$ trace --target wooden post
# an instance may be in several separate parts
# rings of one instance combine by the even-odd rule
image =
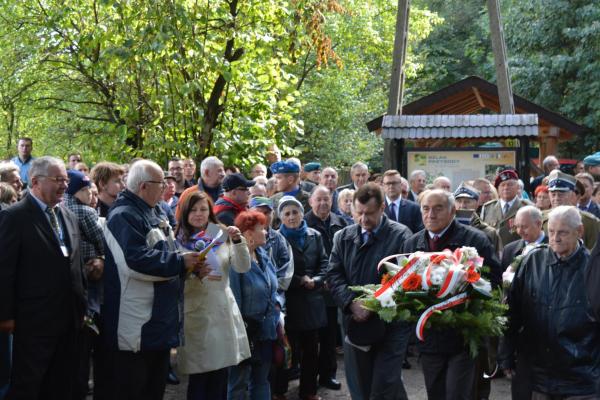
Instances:
[[[529,137],[525,136],[519,138],[520,146],[520,150],[519,161],[520,165],[519,172],[520,177],[524,184],[524,190],[529,193],[530,187],[530,174],[529,151]]]
[[[410,0],[398,0],[398,5],[396,27],[394,43],[390,90],[387,115],[402,115],[402,110],[403,91],[404,77],[403,68],[405,59],[407,43],[409,20]],[[384,139],[384,169],[400,168],[402,160],[398,158],[398,147],[404,147],[396,141],[391,139]]]
[[[508,65],[506,47],[503,34],[500,12],[499,0],[487,0],[487,5],[489,17],[490,29],[495,63],[498,91],[500,106],[502,114],[514,114],[515,110]]]

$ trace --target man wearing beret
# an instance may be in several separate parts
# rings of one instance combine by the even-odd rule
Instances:
[[[303,169],[305,174],[305,178],[300,185],[302,190],[306,191],[307,193],[311,193],[314,188],[318,185],[320,181],[321,171],[321,164],[318,162],[310,162],[305,164]]]
[[[270,169],[275,177],[277,193],[271,197],[272,198],[274,211],[278,210],[278,205],[279,201],[283,196],[287,195],[295,197],[302,205],[307,213],[311,208],[309,204],[309,200],[310,194],[300,188],[300,168],[298,164],[290,161],[279,161],[271,165]],[[281,222],[276,211],[272,223],[273,228],[277,229]]]
[[[504,246],[520,238],[513,227],[515,215],[519,208],[532,203],[522,199],[518,195],[519,189],[517,172],[511,169],[507,169],[498,173],[495,179],[494,184],[498,191],[500,199],[489,201],[483,205],[479,215],[481,220],[496,229]]]
[[[548,224],[549,214],[551,210],[561,205],[576,206],[578,202],[578,196],[585,191],[584,186],[574,176],[555,170],[550,173],[548,184],[552,209],[543,211],[543,229],[548,234]],[[600,228],[600,220],[588,212],[579,210],[582,218],[583,228],[583,239],[585,247],[591,250],[595,246]]]
[[[585,171],[593,176],[596,182],[600,182],[600,151],[599,151],[584,158],[583,162]]]

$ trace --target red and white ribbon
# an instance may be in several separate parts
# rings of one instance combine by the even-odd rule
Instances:
[[[419,340],[424,341],[424,337],[423,332],[426,324],[428,320],[435,311],[440,311],[457,306],[457,305],[465,303],[468,299],[468,293],[462,293],[452,297],[442,302],[432,306],[423,312],[418,321],[416,327],[416,335]]]
[[[388,281],[384,284],[375,292],[374,297],[377,298],[389,290],[394,291],[403,283],[406,278],[416,270],[418,266],[417,263],[420,258],[420,254],[416,253],[415,252],[415,256],[399,271]],[[381,267],[381,266],[388,262],[389,259],[396,258],[403,255],[393,255],[382,259],[378,266],[378,271]]]

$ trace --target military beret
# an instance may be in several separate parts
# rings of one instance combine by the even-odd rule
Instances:
[[[286,161],[279,161],[275,163],[273,163],[270,167],[270,169],[273,174],[284,173],[299,173],[300,169],[298,165],[292,162]]]
[[[563,192],[572,191],[576,191],[577,181],[575,177],[571,175],[565,173],[557,169],[552,171],[551,171],[548,177],[548,187],[550,192],[559,191]]]
[[[454,197],[457,198],[468,198],[472,199],[477,200],[479,199],[479,195],[478,191],[474,188],[466,185],[460,185],[456,190],[454,193]]]
[[[518,175],[516,171],[512,169],[507,169],[498,173],[494,181],[494,185],[497,189],[501,182],[503,182],[509,180],[517,180],[519,179]]]
[[[321,164],[318,162],[309,162],[304,165],[304,171],[307,172],[311,172],[316,171],[321,169]]]
[[[596,166],[600,165],[600,151],[593,154],[587,156],[583,159],[584,165],[591,166]]]

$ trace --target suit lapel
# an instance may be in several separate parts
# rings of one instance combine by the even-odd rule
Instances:
[[[58,251],[60,251],[60,245],[58,239],[54,233],[46,216],[37,203],[35,199],[30,196],[27,197],[29,211],[31,212],[32,216],[31,222],[36,229],[50,242],[52,243],[52,247]]]

